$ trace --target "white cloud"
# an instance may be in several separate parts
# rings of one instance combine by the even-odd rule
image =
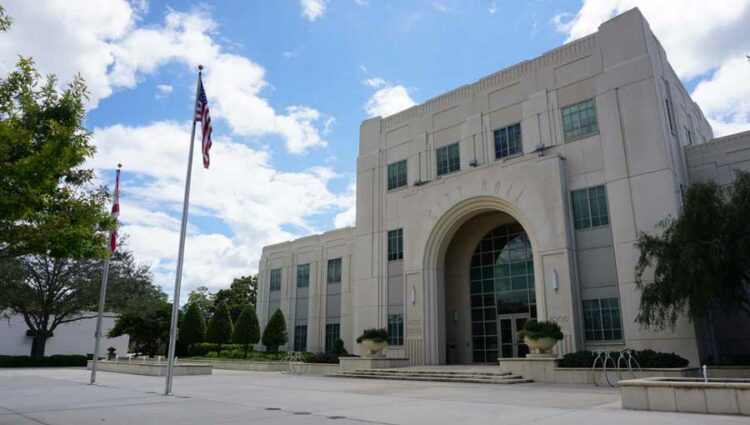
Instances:
[[[443,13],[449,13],[452,11],[442,3],[438,1],[434,1],[432,4],[433,8],[437,11]]]
[[[172,93],[173,89],[173,85],[163,84],[157,84],[156,88],[158,92],[156,98],[160,98]]]
[[[351,204],[351,193],[340,196],[333,193],[327,187],[328,181],[340,176],[328,167],[316,167],[302,172],[282,172],[272,168],[268,151],[252,149],[225,137],[216,137],[211,154],[211,170],[203,170],[195,159],[191,195],[190,215],[193,226],[189,227],[184,274],[185,287],[183,293],[203,284],[213,288],[225,287],[233,277],[256,272],[262,246],[318,231],[306,218],[320,213],[345,211]],[[114,163],[123,162],[123,201],[121,219],[124,224],[122,232],[129,235],[128,242],[139,259],[150,262],[156,275],[167,290],[171,287],[174,276],[179,230],[178,214],[181,210],[189,131],[188,123],[158,122],[141,127],[113,126],[94,129],[93,142],[99,151],[89,165],[99,170],[111,169]],[[195,223],[201,220],[218,220],[232,231],[229,235],[214,232],[202,233]]]
[[[319,18],[323,16],[326,6],[325,0],[300,0],[301,12],[304,18],[310,21],[314,21]]]
[[[495,2],[492,2],[488,8],[488,13],[492,15],[494,15],[498,10],[498,9]]]
[[[374,117],[378,116],[385,117],[406,109],[417,104],[411,97],[406,87],[399,85],[391,86],[388,85],[376,91],[363,107],[369,117]]]
[[[651,28],[665,48],[670,62],[679,76],[684,79],[698,78],[703,80],[693,94],[704,112],[716,126],[716,133],[750,127],[747,104],[748,79],[738,80],[742,73],[740,63],[750,49],[750,0],[729,0],[714,2],[695,0],[617,0],[606,2],[594,0],[584,0],[581,9],[576,14],[562,13],[553,18],[553,24],[571,40],[596,31],[599,24],[612,17],[637,6],[649,22]],[[730,80],[739,84],[733,87],[729,84]]]
[[[338,228],[353,226],[355,225],[356,217],[356,181],[352,179],[347,189],[347,194],[342,197],[342,205],[347,206],[346,209],[335,216],[334,223],[335,227]]]
[[[225,120],[236,135],[261,137],[268,135],[280,135],[290,153],[302,153],[310,148],[326,146],[317,127],[324,116],[310,106],[296,105],[287,107],[283,113],[277,113],[262,92],[269,85],[265,79],[265,69],[248,58],[227,52],[214,40],[217,24],[202,10],[186,13],[168,10],[162,25],[138,26],[139,20],[130,3],[124,0],[101,2],[94,0],[51,0],[31,2],[17,0],[8,2],[7,11],[15,20],[9,32],[0,37],[0,59],[0,73],[4,73],[13,67],[16,54],[34,56],[42,73],[56,73],[64,83],[79,71],[86,80],[91,93],[89,108],[95,108],[100,100],[109,97],[117,88],[134,88],[144,76],[153,74],[168,63],[181,63],[195,70],[198,64],[206,65],[205,84],[214,119]]]
[[[383,79],[379,77],[374,77],[363,80],[363,84],[370,87],[374,88],[378,88],[382,86],[386,85],[386,81]]]
[[[354,0],[355,3],[360,6],[364,7],[369,5],[369,0]]]

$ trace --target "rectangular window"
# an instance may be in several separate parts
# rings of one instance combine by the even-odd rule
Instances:
[[[307,325],[296,325],[294,329],[294,351],[301,352],[307,351]]]
[[[494,131],[495,155],[495,159],[512,156],[522,152],[521,137],[521,128],[519,123],[517,123],[506,127],[498,129]]]
[[[601,298],[603,299],[583,300],[584,334],[586,341],[613,341],[622,340],[622,329],[619,302],[617,298]]]
[[[387,238],[387,245],[388,251],[387,253],[388,261],[400,260],[403,259],[403,229],[396,229],[394,230],[388,231]]]
[[[596,110],[594,100],[590,99],[579,103],[562,108],[562,113],[564,133],[564,140],[567,141],[598,133],[598,128]]]
[[[339,258],[328,260],[327,277],[327,284],[337,283],[341,283],[341,277],[342,273],[341,269],[342,265],[342,261],[341,258]]]
[[[404,321],[403,314],[394,314],[388,316],[388,333],[389,345],[394,346],[403,346],[404,342],[404,334],[403,323]]]
[[[310,271],[310,265],[308,264],[297,265],[297,288],[304,288],[309,287]]]
[[[336,340],[340,339],[340,324],[336,323],[337,324],[326,324],[325,345],[325,352],[330,353]]]
[[[575,229],[584,229],[593,227],[604,226],[609,224],[606,189],[604,185],[573,191],[572,196],[574,225]]]
[[[388,190],[399,188],[407,185],[407,160],[403,160],[388,165],[388,179],[387,186]]]
[[[688,145],[692,145],[693,143],[692,139],[692,135],[690,131],[687,127],[688,126],[684,126],[684,127],[686,134],[686,141]]]
[[[270,291],[280,291],[281,287],[281,269],[272,269],[270,273]]]
[[[437,164],[437,175],[439,176],[460,170],[460,164],[459,143],[455,143],[436,150]]]

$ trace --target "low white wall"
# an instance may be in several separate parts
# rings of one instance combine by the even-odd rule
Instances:
[[[651,378],[622,381],[620,383],[623,409],[719,414],[744,415],[750,415],[750,381],[744,380],[721,379],[716,381],[703,382],[697,378]]]
[[[216,369],[267,372],[285,372],[290,370],[289,363],[280,361],[276,362],[250,361],[234,360],[189,360],[190,363],[211,365]],[[313,375],[324,375],[337,373],[339,370],[339,364],[311,363],[305,363],[293,369],[298,373]]]
[[[66,354],[79,354],[83,355],[93,353],[95,342],[96,317],[59,325],[53,332],[54,336],[46,341],[45,355]],[[0,355],[29,355],[31,350],[32,337],[26,336],[27,326],[22,316],[16,315],[7,320],[0,320]],[[119,355],[126,355],[128,348],[129,338],[127,335],[115,338],[102,338],[100,357],[106,357],[108,347],[115,347]],[[113,328],[117,315],[112,313],[105,313],[102,324],[102,329],[104,336]],[[94,312],[84,312],[81,314],[87,316],[97,314]]]
[[[166,376],[167,372],[167,363],[147,362],[141,363],[137,362],[109,361],[100,361],[97,365],[97,370],[99,371],[151,376]],[[174,370],[174,376],[203,375],[212,375],[212,366],[210,365],[183,363],[175,365]],[[87,369],[91,370],[93,361],[89,360],[87,363]]]

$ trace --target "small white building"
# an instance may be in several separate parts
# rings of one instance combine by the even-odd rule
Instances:
[[[85,355],[94,353],[96,321],[96,316],[60,325],[53,332],[53,336],[46,341],[45,356],[60,354],[71,355]],[[28,327],[20,314],[7,319],[0,320],[0,355],[30,355],[33,337],[27,335]],[[126,335],[114,338],[102,337],[100,357],[106,356],[108,347],[115,347],[118,355],[125,355],[128,351],[129,337]],[[104,313],[102,325],[102,332],[105,336],[114,326],[117,315],[113,313]],[[95,312],[83,312],[82,315],[87,316],[95,315]]]
[[[640,12],[635,8],[600,25],[597,32],[463,86],[391,116],[366,120],[360,127],[355,226],[265,247],[260,262],[258,309],[262,326],[278,307],[287,318],[291,350],[326,351],[339,336],[349,351],[359,351],[354,339],[366,328],[387,328],[391,339],[388,356],[408,357],[413,364],[493,363],[500,357],[521,357],[529,350],[516,336],[528,320],[553,320],[561,326],[565,338],[555,347],[559,354],[583,349],[612,351],[625,347],[678,353],[695,365],[705,353],[705,342],[694,324],[683,318],[672,329],[656,332],[641,327],[635,322],[641,297],[634,280],[639,252],[636,245],[640,232],[654,232],[659,221],[681,213],[684,189],[693,182],[711,180],[728,184],[735,169],[750,170],[750,132],[714,140],[710,125],[669,64],[666,53]]]

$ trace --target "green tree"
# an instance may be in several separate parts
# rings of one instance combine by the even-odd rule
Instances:
[[[187,304],[196,304],[203,317],[205,322],[209,321],[214,309],[213,295],[208,290],[207,286],[200,286],[189,293]]]
[[[244,356],[247,357],[249,345],[257,343],[260,338],[260,328],[256,312],[253,306],[249,305],[243,310],[235,324],[232,337],[232,341],[237,344],[242,344],[244,347]]]
[[[637,321],[645,326],[661,329],[675,324],[680,314],[685,313],[692,320],[709,317],[716,308],[726,314],[750,314],[750,173],[737,173],[732,186],[722,187],[712,183],[702,183],[691,186],[686,192],[683,210],[679,217],[662,221],[659,225],[660,235],[641,234],[638,243],[640,254],[636,269],[636,283],[642,294]],[[653,269],[653,279],[649,275]]]
[[[282,346],[288,342],[288,335],[286,327],[286,321],[281,309],[277,309],[270,318],[264,330],[262,338],[262,344],[266,347],[268,352],[277,352],[279,347]]]
[[[179,340],[183,345],[189,349],[190,345],[202,342],[205,340],[206,330],[206,324],[200,310],[196,304],[188,304],[188,307],[185,313],[182,324],[179,330]]]
[[[43,79],[37,72],[32,60],[21,58],[14,71],[0,81],[0,258],[9,258],[27,255],[42,255],[54,258],[74,258],[79,259],[102,257],[106,254],[107,235],[114,222],[105,205],[108,197],[105,189],[93,187],[93,170],[83,168],[84,162],[94,154],[94,147],[89,143],[90,133],[83,128],[84,103],[87,93],[83,79],[79,75],[63,91],[58,91],[56,77],[51,75]]]
[[[228,289],[219,290],[213,297],[214,305],[215,306],[221,303],[226,303],[230,310],[232,320],[236,321],[242,312],[249,305],[255,307],[257,291],[257,275],[255,276],[243,276],[239,278],[235,278]]]
[[[167,302],[161,302],[159,305],[150,307],[139,312],[129,312],[119,316],[115,323],[115,325],[108,334],[109,337],[116,337],[124,335],[129,335],[131,344],[135,347],[136,352],[144,352],[150,357],[154,357],[158,352],[161,347],[166,345],[169,339],[169,330],[171,322],[171,316],[172,304]]]
[[[9,30],[12,23],[12,18],[6,14],[5,10],[1,5],[0,8],[0,32],[5,32]]]
[[[231,339],[233,331],[232,323],[229,310],[226,304],[222,303],[216,306],[217,307],[209,322],[206,337],[207,341],[213,343],[218,344],[218,356],[221,357],[221,352],[222,344],[229,343]]]

